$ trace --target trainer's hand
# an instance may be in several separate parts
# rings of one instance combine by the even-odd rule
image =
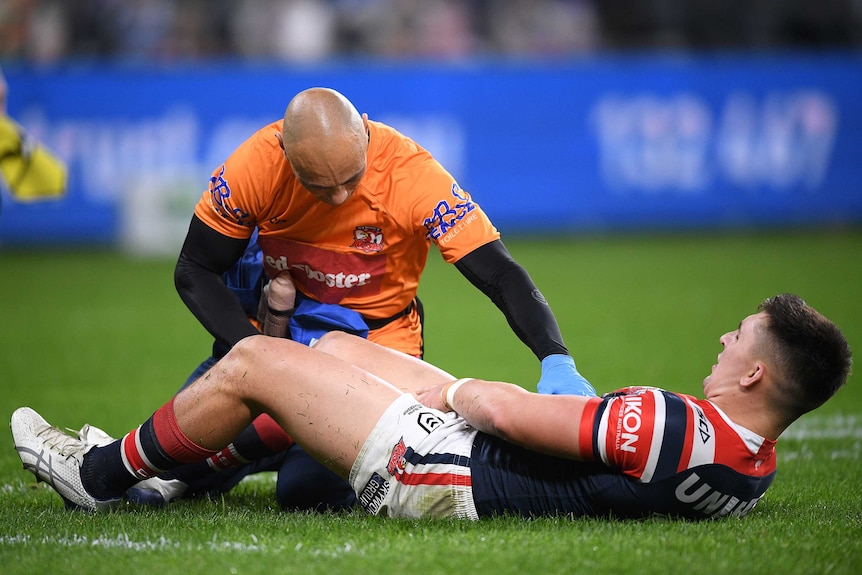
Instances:
[[[262,333],[269,336],[278,337],[289,337],[289,323],[295,307],[296,290],[289,272],[283,272],[264,286],[258,316],[262,326]]]
[[[591,397],[597,397],[595,389],[577,370],[574,359],[570,356],[561,354],[553,354],[544,358],[541,363],[541,376],[537,386],[539,394],[566,395],[577,395]]]

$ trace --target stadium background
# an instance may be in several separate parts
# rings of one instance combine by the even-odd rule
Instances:
[[[580,368],[602,393],[629,384],[657,385],[695,394],[720,348],[718,335],[732,328],[762,298],[780,291],[798,292],[841,326],[855,350],[862,349],[862,227],[860,223],[860,5],[858,0],[725,0],[423,0],[182,0],[0,0],[0,64],[10,83],[9,112],[66,159],[71,169],[70,192],[63,201],[20,206],[0,189],[0,419],[7,421],[15,407],[30,404],[62,428],[91,422],[116,435],[125,432],[169,398],[211,347],[211,339],[178,298],[172,282],[173,263],[192,208],[211,172],[251,130],[281,114],[288,97],[310,84],[329,84],[343,91],[371,116],[397,125],[434,151],[491,213],[516,258],[528,269],[553,307]],[[826,573],[856,575],[862,571],[862,389],[855,374],[839,396],[792,426],[781,438],[779,476],[766,499],[744,521],[708,522],[572,520],[523,522],[506,518],[472,524],[397,522],[351,514],[346,518],[283,513],[274,505],[272,478],[258,476],[217,501],[190,501],[162,510],[87,517],[65,512],[57,494],[22,470],[7,430],[0,454],[0,573],[140,573],[370,573],[395,564],[403,573],[737,574],[754,565],[763,573]],[[489,301],[433,253],[422,283],[429,360],[456,374],[474,374],[535,386],[539,366]]]
[[[862,9],[857,1],[763,2],[755,9],[733,1],[716,10],[707,2],[606,0],[470,1],[333,0],[177,2],[162,0],[128,3],[91,0],[73,3],[15,0],[0,9],[0,62],[9,83],[8,113],[69,163],[71,189],[63,201],[20,206],[4,195],[0,225],[0,245],[7,247],[90,245],[121,246],[136,253],[175,255],[192,209],[213,169],[255,128],[280,116],[291,95],[314,84],[338,88],[373,118],[393,124],[431,150],[487,210],[504,233],[571,233],[600,231],[854,225],[862,221],[861,150],[862,146]]]

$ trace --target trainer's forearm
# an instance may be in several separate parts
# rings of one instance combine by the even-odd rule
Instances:
[[[526,270],[514,260],[500,239],[479,248],[468,254],[455,264],[456,268],[475,286],[488,296],[502,312],[513,331],[521,341],[527,345],[540,361],[551,354],[569,354],[566,347],[554,314]]]
[[[219,275],[183,262],[181,257],[175,272],[175,286],[182,300],[205,329],[217,339],[231,347],[241,339],[259,332],[249,319],[236,295],[226,286]]]
[[[174,278],[176,288],[182,300],[199,321],[214,337],[230,347],[243,338],[258,332],[249,320],[238,297],[224,283],[222,275],[240,260],[248,244],[248,238],[235,238],[224,235],[211,228],[194,215],[177,262]]]

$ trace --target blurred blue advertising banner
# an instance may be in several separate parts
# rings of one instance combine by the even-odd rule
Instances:
[[[563,62],[470,62],[456,65],[341,62],[312,67],[218,63],[156,67],[79,63],[47,68],[4,64],[9,87],[8,113],[69,163],[70,191],[63,201],[28,205],[15,204],[5,191],[0,219],[0,244],[121,244],[141,252],[176,253],[193,210],[212,173],[239,143],[263,124],[280,118],[289,99],[304,87],[329,86],[342,92],[372,118],[394,125],[431,151],[486,210],[503,233],[604,231],[848,224],[862,223],[862,55],[789,53],[767,56],[715,55],[598,56]]]

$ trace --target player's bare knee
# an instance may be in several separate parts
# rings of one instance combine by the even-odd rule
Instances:
[[[349,344],[356,336],[351,335],[340,331],[330,331],[321,336],[317,342],[313,346],[316,350],[338,356],[338,351]]]
[[[266,364],[266,344],[273,339],[262,335],[253,335],[245,338],[236,343],[229,353],[222,358],[218,365],[222,371],[224,391],[233,393],[241,397],[248,395],[255,382],[260,378],[254,376],[259,366]]]

